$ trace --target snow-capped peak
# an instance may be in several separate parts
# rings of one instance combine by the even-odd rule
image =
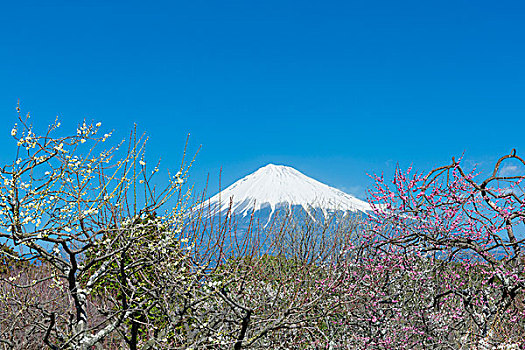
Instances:
[[[251,210],[256,211],[270,206],[272,214],[277,207],[285,206],[290,208],[292,206],[302,206],[307,212],[312,208],[319,208],[325,212],[329,210],[338,210],[355,212],[359,211],[364,212],[372,210],[369,204],[337,189],[324,184],[305,175],[292,167],[281,165],[268,164],[249,175],[239,180],[210,199],[210,207],[218,209],[222,212],[228,210],[232,201],[231,211],[236,214],[246,215]]]

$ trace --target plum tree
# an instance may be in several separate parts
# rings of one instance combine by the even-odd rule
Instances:
[[[370,245],[379,252],[410,258],[424,257],[436,273],[454,267],[452,273],[440,275],[442,284],[431,292],[433,300],[428,309],[436,311],[448,302],[460,300],[459,307],[448,306],[450,310],[457,310],[452,316],[462,320],[470,328],[464,336],[489,344],[501,342],[503,338],[517,335],[508,333],[498,334],[500,324],[514,325],[514,329],[522,328],[524,319],[523,294],[525,284],[523,252],[525,237],[518,234],[525,224],[525,195],[523,185],[525,177],[525,161],[514,151],[498,159],[490,174],[483,179],[480,173],[466,171],[459,160],[452,159],[451,164],[436,168],[426,174],[413,172],[411,168],[404,172],[397,168],[393,181],[389,182],[382,176],[375,176],[375,187],[371,192],[374,213],[371,217],[371,229],[368,238]]]

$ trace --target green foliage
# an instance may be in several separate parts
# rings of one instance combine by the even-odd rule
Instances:
[[[175,238],[176,230],[170,221],[165,218],[158,217],[155,213],[147,213],[123,221],[121,225],[116,226],[106,232],[101,236],[97,245],[86,253],[86,264],[92,264],[90,271],[81,281],[86,284],[93,272],[97,271],[105,260],[97,258],[103,254],[111,255],[108,273],[99,278],[92,289],[92,295],[104,295],[111,296],[115,303],[114,308],[130,309],[135,310],[125,322],[130,328],[132,334],[137,333],[142,338],[147,338],[141,325],[147,323],[156,329],[165,330],[167,322],[166,315],[158,305],[159,299],[155,297],[158,279],[173,270],[181,269],[185,257],[181,248],[181,242]],[[168,333],[163,337],[169,337]]]
[[[20,255],[11,247],[5,243],[1,243],[0,246],[0,274],[4,274],[8,273],[14,269],[23,269],[28,267],[31,265],[28,261],[21,260]]]

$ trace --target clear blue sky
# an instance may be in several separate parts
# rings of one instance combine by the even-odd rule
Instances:
[[[396,163],[423,169],[442,164],[465,151],[469,162],[487,164],[514,148],[525,156],[525,3],[520,1],[272,1],[52,1],[4,1],[0,17],[0,134],[0,160],[12,155],[5,150],[19,98],[24,112],[31,112],[35,125],[49,124],[58,114],[65,128],[73,128],[84,118],[102,122],[107,129],[115,129],[118,140],[129,132],[134,122],[151,137],[148,152],[150,159],[162,158],[164,167],[177,168],[186,134],[191,133],[190,150],[202,145],[191,179],[202,187],[208,171],[212,177],[211,192],[216,192],[219,169],[223,166],[223,186],[270,162],[290,165],[317,179],[363,197],[365,187],[370,184],[365,172],[392,172]]]

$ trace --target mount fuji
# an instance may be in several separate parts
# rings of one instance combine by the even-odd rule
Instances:
[[[358,215],[372,210],[368,203],[342,191],[324,184],[305,175],[292,167],[281,165],[269,164],[244,177],[209,199],[205,204],[210,215],[221,216],[228,214],[240,221],[245,221],[249,218],[254,217],[262,224],[268,224],[276,215],[284,213],[307,214],[302,217],[309,217],[315,221],[337,213],[345,215]]]

